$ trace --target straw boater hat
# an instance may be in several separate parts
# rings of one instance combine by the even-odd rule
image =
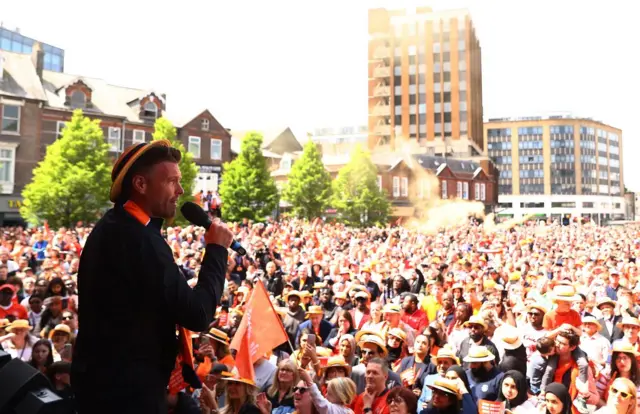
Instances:
[[[624,316],[622,319],[616,326],[621,329],[625,326],[635,326],[639,328],[640,328],[640,322],[637,318],[628,316]]]
[[[257,388],[256,382],[250,379],[244,378],[243,378],[236,372],[234,372],[232,376],[224,376],[220,379],[225,381],[243,383]]]
[[[470,317],[470,319],[463,324],[463,327],[467,327],[470,325],[481,325],[486,331],[487,327],[487,326],[483,318],[477,315],[474,315]]]
[[[356,332],[354,336],[355,342],[358,343],[363,336],[366,335],[375,335],[380,336],[381,339],[383,339],[380,335],[382,334],[381,333],[377,331],[365,330],[360,330]]]
[[[516,329],[505,326],[504,328],[498,331],[499,335],[496,339],[497,345],[501,346],[505,350],[514,350],[522,346],[522,339]]]
[[[205,336],[225,345],[229,345],[229,339],[228,335],[224,332],[215,328],[211,328],[208,333],[205,334]]]
[[[379,336],[374,334],[369,334],[367,335],[363,335],[358,343],[358,347],[362,348],[364,344],[372,344],[378,346],[382,352],[382,356],[386,357],[388,352],[387,350],[385,341]]]
[[[487,347],[483,346],[479,346],[473,345],[469,350],[469,352],[467,356],[463,358],[463,362],[486,362],[495,360],[495,356],[489,351]]]
[[[289,297],[292,296],[298,297],[301,301],[302,299],[301,293],[295,290],[291,290],[284,296],[284,300],[287,301],[288,301]]]
[[[25,329],[29,330],[33,329],[32,325],[31,327],[28,320],[19,319],[14,321],[13,321],[6,330],[11,333],[14,329]]]
[[[398,328],[392,328],[387,332],[387,336],[391,335],[399,339],[404,342],[406,342],[406,338],[407,336],[405,332],[402,329]]]
[[[110,193],[110,200],[115,203],[117,201],[121,194],[123,182],[131,168],[140,157],[150,149],[156,147],[171,147],[170,141],[166,140],[159,140],[146,143],[142,143],[128,147],[116,161],[113,167],[111,176],[112,182]]]
[[[446,346],[439,349],[436,357],[432,357],[436,364],[437,366],[439,358],[440,359],[449,359],[453,360],[456,365],[460,365],[460,362],[454,351],[448,346]]]
[[[528,312],[529,311],[532,309],[536,309],[540,311],[544,314],[548,313],[547,312],[547,310],[544,306],[537,303],[531,303],[533,304],[529,304],[526,308]]]
[[[551,297],[553,301],[566,301],[573,302],[579,300],[580,298],[576,293],[575,288],[570,285],[558,285],[554,287]]]
[[[433,390],[438,390],[455,396],[459,399],[462,399],[458,387],[457,382],[455,381],[444,378],[436,379],[432,385],[426,385]]]
[[[336,367],[344,368],[347,374],[347,377],[349,377],[351,373],[351,366],[345,360],[343,356],[337,355],[338,356],[333,356],[328,359],[327,365],[321,368],[324,374],[328,368],[338,368]]]
[[[596,305],[596,308],[599,309],[605,304],[608,304],[615,308],[616,304],[617,303],[608,297],[609,296],[606,296],[599,298]]]
[[[595,317],[591,316],[586,316],[582,318],[582,323],[585,324],[589,323],[597,326],[597,330],[600,331],[601,329],[601,325]]]
[[[368,300],[369,298],[370,297],[368,292],[362,291],[360,291],[356,293],[355,296],[356,299],[360,298],[364,298],[364,299]]]
[[[615,341],[612,351],[613,352],[629,353],[635,356],[636,357],[640,356],[640,352],[637,351],[635,346],[627,341],[625,340],[618,340],[620,341]]]
[[[321,307],[319,306],[314,306],[309,306],[309,308],[307,312],[305,318],[309,318],[312,315],[324,315],[324,313]]]
[[[342,291],[343,292],[337,292],[334,297],[334,300],[338,299],[345,300],[347,299],[347,295],[346,292]]]
[[[383,307],[382,313],[386,313],[399,314],[401,313],[401,309],[400,305],[392,304],[388,304]]]
[[[63,332],[69,335],[71,335],[71,331],[70,327],[64,324],[57,324],[54,329],[50,331],[49,335],[49,339],[51,340],[56,332]]]

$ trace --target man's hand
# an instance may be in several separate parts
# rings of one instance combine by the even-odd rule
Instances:
[[[366,389],[365,388],[365,392],[363,394],[363,402],[364,408],[371,408],[375,399],[375,394],[374,390]]]
[[[219,218],[214,218],[211,225],[205,234],[205,240],[207,244],[216,244],[226,248],[229,248],[233,239],[233,234],[226,224],[222,222]]]

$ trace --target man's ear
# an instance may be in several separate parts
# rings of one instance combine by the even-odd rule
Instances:
[[[137,192],[144,195],[146,192],[148,188],[148,186],[146,178],[142,175],[135,175],[132,180],[132,188]]]

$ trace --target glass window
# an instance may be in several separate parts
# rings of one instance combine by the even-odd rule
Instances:
[[[9,183],[13,181],[12,178],[14,167],[14,158],[15,150],[11,149],[0,149],[0,182],[4,182]]]
[[[201,154],[201,141],[200,137],[193,136],[189,136],[188,145],[188,151],[192,153],[195,159],[196,158],[200,158]]]
[[[143,117],[147,117],[152,118],[154,119],[158,117],[158,108],[156,104],[152,102],[148,102],[144,105],[143,112]]]
[[[447,181],[446,180],[442,180],[441,183],[441,198],[443,199],[447,199],[448,197],[447,185]]]
[[[475,183],[474,186],[474,199],[476,200],[480,200],[480,185],[479,183]]]
[[[465,42],[462,38],[461,40],[458,40],[458,50],[462,51],[463,50],[465,49]]]
[[[121,142],[121,129],[117,127],[109,127],[108,132],[108,142],[110,146],[110,151],[116,152],[120,151],[121,147],[122,147]]]
[[[70,104],[71,108],[76,109],[80,108],[81,109],[85,107],[86,105],[86,97],[85,93],[79,90],[75,90],[71,93],[70,100]]]
[[[408,177],[402,177],[401,180],[401,196],[404,197],[408,197]]]
[[[463,192],[463,183],[459,181],[457,181],[456,184],[457,194],[457,198],[462,198]]]
[[[396,176],[394,176],[393,179],[393,197],[397,198],[398,196],[399,198],[400,190],[400,177]]]
[[[419,104],[418,107],[418,113],[421,114],[426,114],[426,104]]]
[[[462,198],[466,200],[470,199],[469,198],[469,183],[467,182],[463,182],[463,191]]]
[[[480,198],[482,201],[486,200],[486,185],[485,183],[481,183],[480,188],[481,191],[480,192],[481,195]]]
[[[56,126],[56,138],[60,138],[62,136],[64,128],[65,128],[66,124],[66,122],[62,121],[57,121]]]
[[[134,130],[133,132],[132,143],[135,144],[141,143],[145,142],[145,131],[143,130]]]
[[[20,116],[21,110],[20,106],[14,105],[7,105],[3,105],[2,118],[2,133],[8,133],[19,134],[20,130]]]
[[[209,131],[210,126],[210,122],[209,119],[202,119],[201,122],[201,130],[205,131]]]
[[[460,80],[459,83],[459,90],[464,91],[466,91],[466,81],[464,81]]]
[[[394,66],[394,75],[396,76],[400,76],[402,74],[402,70],[401,66]]]
[[[415,45],[409,45],[408,50],[408,54],[411,55],[416,55],[417,53],[417,49]]]
[[[378,188],[381,192],[382,190],[382,176],[380,175],[377,176],[377,182]]]

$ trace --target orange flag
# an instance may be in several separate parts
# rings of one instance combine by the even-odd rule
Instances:
[[[253,375],[253,363],[279,345],[287,341],[288,337],[283,325],[270,300],[267,292],[262,282],[258,281],[247,303],[245,312],[237,332],[229,347],[236,350],[236,365],[238,372],[241,376],[248,375]],[[244,378],[254,379],[253,376]]]

